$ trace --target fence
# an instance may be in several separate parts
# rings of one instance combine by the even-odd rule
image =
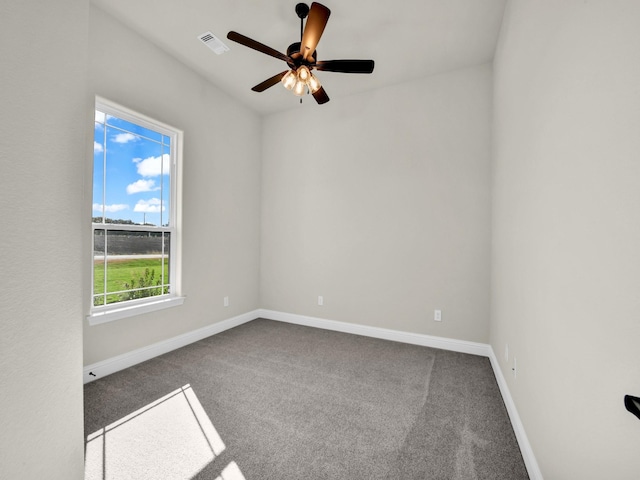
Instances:
[[[169,254],[170,240],[170,234],[165,233],[163,238],[162,233],[136,232],[117,232],[109,232],[108,237],[108,255],[131,255],[158,254],[162,253],[163,241],[164,238],[164,250],[165,254]],[[96,230],[94,237],[94,255],[103,255],[105,250],[105,236],[102,231]]]

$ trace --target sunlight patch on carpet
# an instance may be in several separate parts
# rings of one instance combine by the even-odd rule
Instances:
[[[225,468],[221,473],[221,476],[217,477],[216,480],[246,480],[244,476],[236,463],[232,461]]]
[[[192,478],[225,450],[225,445],[199,401],[195,393],[189,385],[185,385],[152,403],[93,433],[87,437],[85,464],[85,480],[109,480],[132,479],[140,480],[166,478],[187,480]],[[221,474],[224,480],[244,479],[238,466],[233,462]]]

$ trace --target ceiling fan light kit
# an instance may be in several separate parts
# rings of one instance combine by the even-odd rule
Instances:
[[[272,48],[234,31],[228,33],[227,38],[242,45],[286,62],[289,67],[287,71],[281,72],[253,87],[253,91],[262,92],[280,82],[297,96],[302,97],[307,92],[311,94],[319,105],[329,102],[329,98],[317,77],[313,75],[312,70],[337,72],[342,73],[372,73],[374,66],[374,60],[340,60],[318,61],[316,48],[324,30],[331,12],[327,7],[314,1],[309,8],[305,3],[298,3],[294,9],[301,22],[301,41],[289,45],[286,55]],[[303,29],[303,20],[307,19]]]
[[[307,67],[303,65],[296,70],[290,70],[285,74],[281,80],[285,88],[292,90],[296,96],[303,96],[306,88],[312,94],[316,93],[321,88],[321,84],[317,77],[313,75]]]

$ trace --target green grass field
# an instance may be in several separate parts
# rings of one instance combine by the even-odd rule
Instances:
[[[139,277],[143,277],[147,268],[155,273],[154,282],[162,279],[161,273],[163,267],[163,263],[161,259],[135,259],[133,260],[109,260],[107,264],[107,292],[117,292],[125,289],[125,283],[131,284],[133,279],[136,288]],[[99,294],[104,293],[105,278],[104,277],[104,261],[95,260],[94,263],[94,294]],[[165,258],[164,267],[165,283],[168,283],[169,273],[168,262]],[[107,303],[115,302],[120,300],[120,295],[107,295]],[[99,296],[96,300],[95,305],[101,305],[102,301]]]

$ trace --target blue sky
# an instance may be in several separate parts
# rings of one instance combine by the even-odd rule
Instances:
[[[104,214],[106,218],[131,220],[135,223],[145,223],[159,225],[168,223],[170,185],[170,141],[169,137],[118,118],[96,111],[94,142],[93,216],[102,216],[104,204]]]

